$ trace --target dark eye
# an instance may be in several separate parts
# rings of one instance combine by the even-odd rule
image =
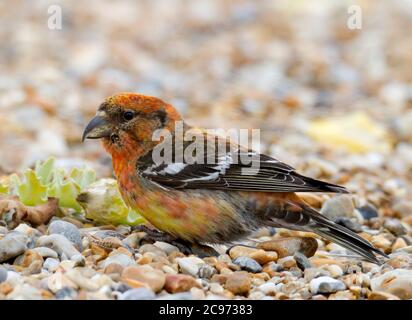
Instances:
[[[133,119],[134,117],[134,112],[132,111],[125,111],[123,114],[123,116],[124,120],[129,121]]]

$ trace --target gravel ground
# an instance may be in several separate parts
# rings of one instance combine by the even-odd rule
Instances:
[[[412,1],[357,1],[363,10],[362,30],[347,29],[347,9],[355,1],[177,1],[88,1],[86,5],[76,1],[52,1],[62,7],[63,24],[61,30],[48,30],[47,25],[49,1],[39,1],[1,1],[0,9],[0,176],[16,172],[54,154],[60,167],[71,168],[85,164],[94,168],[99,177],[111,177],[110,160],[97,142],[80,143],[83,128],[105,96],[122,91],[131,91],[158,96],[175,105],[191,124],[216,128],[259,128],[261,132],[261,150],[293,166],[302,174],[344,185],[351,191],[351,195],[306,194],[305,199],[325,215],[358,233],[389,255],[390,259],[380,266],[364,262],[349,252],[312,234],[281,229],[262,230],[243,243],[257,248],[239,246],[215,248],[221,254],[215,258],[183,254],[173,245],[161,242],[146,243],[143,234],[125,226],[98,225],[61,213],[47,224],[35,228],[25,223],[11,227],[6,223],[0,223],[0,299],[391,299],[412,299],[412,42],[409,35],[412,25]]]

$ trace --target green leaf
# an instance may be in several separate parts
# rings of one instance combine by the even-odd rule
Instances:
[[[47,202],[47,188],[40,181],[37,177],[35,172],[31,169],[27,169],[23,175],[23,181],[20,181],[17,175],[12,176],[11,180],[15,187],[15,192],[18,196],[20,200],[26,205],[33,206]]]
[[[45,161],[41,163],[40,161],[37,161],[35,167],[35,172],[41,183],[45,185],[49,184],[52,178],[52,175],[54,167],[55,160],[52,156]]]
[[[76,198],[80,192],[80,188],[74,180],[70,178],[64,178],[65,174],[64,170],[60,169],[56,169],[54,172],[53,180],[49,186],[47,190],[47,196],[59,198],[59,206],[67,208],[72,208],[77,211],[83,210],[76,200]]]
[[[92,183],[96,180],[96,174],[94,170],[86,168],[82,169],[75,168],[71,171],[70,175],[70,179],[71,177],[79,186],[81,190],[85,189],[86,188]]]

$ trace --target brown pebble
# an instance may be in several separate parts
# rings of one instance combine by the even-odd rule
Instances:
[[[166,276],[162,271],[154,269],[147,265],[142,265],[140,266],[130,266],[125,268],[122,273],[121,278],[122,282],[132,287],[137,288],[142,286],[142,284],[150,287],[154,292],[160,292],[164,285],[166,280]]]
[[[266,251],[262,249],[251,248],[243,246],[235,246],[230,249],[229,254],[232,259],[234,259],[241,256],[245,256],[249,257],[253,259],[262,265],[272,261],[276,261],[278,257],[277,253],[274,251]]]
[[[231,292],[236,295],[246,295],[249,293],[251,285],[251,281],[247,273],[245,272],[235,272],[232,274],[228,275],[227,280],[225,284],[225,288]]]
[[[182,274],[178,274],[172,275],[173,274],[170,274],[166,275],[166,281],[164,287],[164,289],[170,293],[175,293],[189,291],[191,288],[200,286],[197,283],[195,278],[189,275]]]
[[[266,250],[267,251],[276,251],[280,259],[287,256],[293,256],[297,252],[301,253],[308,257],[313,256],[317,249],[318,245],[316,239],[309,237],[291,237],[287,238],[283,238],[262,242],[257,245],[257,248]]]
[[[121,274],[123,272],[124,268],[123,266],[117,263],[111,263],[105,267],[104,272],[106,274]]]
[[[400,298],[392,294],[384,292],[378,291],[372,291],[374,292],[370,292],[368,296],[368,300],[400,300]]]

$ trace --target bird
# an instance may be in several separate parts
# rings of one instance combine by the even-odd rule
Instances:
[[[172,105],[158,98],[136,93],[125,92],[110,96],[103,101],[94,116],[84,129],[82,139],[101,139],[104,148],[111,156],[114,173],[124,202],[144,217],[157,231],[171,239],[177,239],[190,244],[230,244],[248,237],[255,231],[265,227],[280,228],[314,233],[359,255],[367,261],[381,265],[380,256],[388,257],[365,239],[344,226],[334,222],[307,204],[296,192],[349,193],[345,187],[301,175],[292,167],[270,156],[256,152],[229,139],[189,125]],[[185,140],[187,133],[192,137]],[[183,134],[178,133],[179,128]]]

